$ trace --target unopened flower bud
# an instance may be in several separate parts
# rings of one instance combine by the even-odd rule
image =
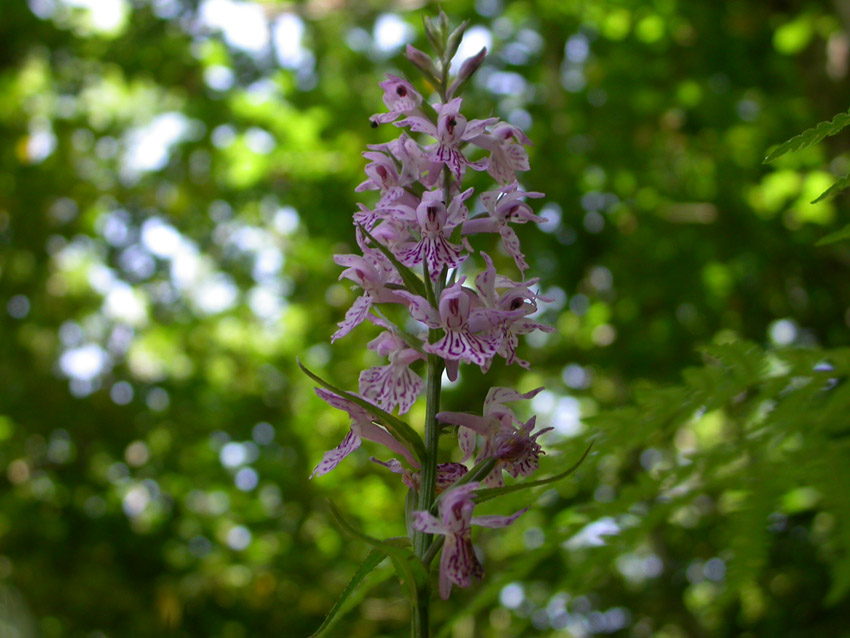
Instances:
[[[446,54],[446,59],[451,59],[456,54],[463,36],[469,24],[468,20],[462,23],[447,36],[445,52]],[[446,30],[448,29],[448,25],[446,22]]]
[[[440,26],[430,19],[424,16],[423,20],[424,30],[429,41],[436,52],[441,56],[445,48],[445,34],[441,32]]]
[[[448,98],[453,97],[459,90],[471,77],[480,67],[486,57],[487,52],[487,48],[483,47],[477,54],[466,59],[462,64],[458,74],[448,90]]]
[[[438,82],[439,75],[432,59],[425,53],[408,44],[406,47],[406,57],[419,69],[424,73],[427,78],[433,82]]]

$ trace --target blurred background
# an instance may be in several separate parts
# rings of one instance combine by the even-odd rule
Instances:
[[[347,419],[316,398],[295,357],[341,387],[355,389],[358,371],[379,361],[364,345],[378,333],[365,325],[330,348],[330,336],[354,298],[330,255],[355,250],[350,216],[372,193],[356,194],[366,145],[392,139],[394,127],[370,128],[368,116],[384,109],[378,84],[386,72],[408,75],[428,95],[402,54],[405,42],[427,51],[421,17],[436,15],[435,3],[326,0],[4,0],[0,13],[0,636],[49,638],[306,636],[317,627],[368,551],[333,525],[325,502],[329,496],[365,532],[379,537],[403,534],[401,483],[357,452],[331,474],[308,482],[313,465],[347,432]],[[849,107],[850,4],[844,0],[688,2],[673,0],[460,0],[444,5],[454,22],[471,21],[461,56],[487,46],[491,54],[466,95],[468,117],[496,115],[525,129],[534,143],[524,187],[547,194],[533,204],[550,221],[518,231],[541,290],[555,299],[540,315],[558,331],[530,337],[520,349],[532,371],[496,365],[488,377],[468,368],[444,393],[443,409],[478,409],[490,385],[548,389],[519,411],[551,427],[541,476],[572,464],[594,438],[594,453],[574,475],[558,484],[488,503],[488,513],[508,513],[530,502],[533,508],[508,530],[480,530],[485,581],[434,606],[445,636],[783,637],[849,635],[850,528],[847,382],[836,371],[827,391],[809,377],[841,366],[850,320],[847,243],[816,248],[816,241],[847,223],[847,196],[808,203],[850,169],[850,132],[763,166],[766,149]],[[406,636],[408,610],[388,566],[380,567],[357,594],[336,630],[339,636]]]

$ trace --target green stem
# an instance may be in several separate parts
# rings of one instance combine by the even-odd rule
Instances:
[[[425,392],[426,396],[425,441],[425,457],[420,476],[419,497],[418,510],[429,512],[435,497],[439,434],[439,426],[437,422],[436,415],[439,410],[443,364],[438,356],[429,353],[427,360],[427,371]],[[414,547],[417,556],[423,559],[431,542],[431,534],[416,533]]]
[[[422,591],[420,591],[416,602],[412,604],[411,613],[411,634],[412,638],[430,638],[430,592],[427,587]]]

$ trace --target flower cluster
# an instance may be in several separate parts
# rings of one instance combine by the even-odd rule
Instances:
[[[338,340],[366,321],[382,330],[367,346],[386,360],[386,365],[372,367],[360,373],[358,394],[316,389],[319,397],[350,415],[351,430],[338,447],[326,453],[313,474],[320,475],[332,470],[365,439],[385,445],[396,457],[380,463],[399,475],[411,491],[432,490],[411,517],[409,527],[423,534],[443,535],[439,593],[446,599],[453,584],[465,586],[482,571],[471,545],[470,526],[504,527],[520,515],[473,517],[476,489],[502,486],[504,471],[517,478],[536,471],[541,450],[533,417],[525,423],[505,404],[534,397],[542,388],[524,394],[508,388],[492,388],[485,399],[482,416],[456,412],[438,412],[430,428],[456,427],[462,461],[437,464],[436,448],[423,454],[392,425],[411,408],[427,386],[418,372],[424,360],[438,384],[442,370],[454,381],[462,364],[476,365],[485,373],[497,357],[526,368],[530,365],[517,356],[518,335],[552,329],[530,318],[544,299],[535,290],[538,279],[524,277],[528,267],[514,225],[543,221],[525,200],[542,197],[542,193],[522,191],[516,174],[529,170],[526,134],[498,118],[470,119],[462,113],[463,99],[457,95],[484,59],[486,50],[464,62],[457,77],[449,85],[446,51],[436,64],[422,52],[408,46],[407,56],[438,88],[441,99],[429,104],[408,80],[390,74],[380,85],[387,111],[371,116],[373,126],[393,124],[401,135],[389,143],[368,146],[366,177],[356,191],[378,191],[377,203],[371,208],[361,204],[353,216],[359,254],[335,255],[335,262],[345,268],[339,278],[349,280],[359,293],[332,338]],[[499,274],[490,254],[474,251],[470,239],[485,234],[497,234],[503,251],[515,264],[519,279]],[[479,213],[470,213],[475,191],[462,185],[469,171],[487,172],[497,184],[477,196]],[[423,487],[424,464],[434,466],[430,487]],[[466,476],[471,470],[464,464],[474,457],[475,468],[486,468],[481,476]],[[470,280],[472,263],[479,263],[478,273]],[[396,323],[387,316],[402,316]]]

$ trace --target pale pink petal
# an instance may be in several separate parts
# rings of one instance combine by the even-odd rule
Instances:
[[[353,431],[349,431],[341,443],[335,448],[325,453],[322,459],[311,474],[309,478],[313,478],[313,476],[321,476],[331,471],[348,455],[355,450],[360,447],[361,440]]]
[[[471,540],[467,537],[462,537],[455,535],[448,535],[442,553],[440,565],[440,596],[446,600],[450,594],[452,582],[462,587],[467,587],[471,585],[472,578],[480,578],[483,574],[483,569],[475,554]]]
[[[372,298],[368,295],[364,294],[356,299],[351,307],[346,313],[344,320],[337,324],[339,328],[332,337],[332,343],[348,334],[351,330],[364,321],[372,305]]]
[[[484,133],[486,129],[486,127],[498,121],[498,118],[490,118],[483,120],[476,119],[468,121],[464,132],[463,139],[466,140],[470,140],[475,137]]]
[[[488,415],[495,409],[501,408],[501,404],[526,399],[531,399],[545,388],[540,387],[526,393],[520,393],[513,389],[504,387],[494,387],[489,390],[484,403],[484,414]]]
[[[439,314],[424,298],[405,291],[397,291],[396,294],[404,299],[412,318],[422,322],[432,328],[440,328]]]
[[[460,462],[465,462],[471,457],[474,452],[477,437],[474,431],[464,427],[458,427],[458,440],[460,448],[464,455]]]
[[[403,456],[412,466],[418,463],[415,457],[409,449],[402,443],[393,437],[388,431],[381,427],[370,423],[360,424],[360,436],[367,440],[381,444],[397,454]],[[357,427],[357,424],[352,424],[353,429]]]
[[[471,219],[464,223],[462,231],[462,235],[467,235],[483,233],[494,233],[499,231],[499,225],[498,221],[489,216],[484,216]]]
[[[449,462],[449,463],[438,464],[437,469],[437,480],[436,484],[437,492],[441,492],[452,485],[463,476],[468,473],[468,468],[464,465],[460,463]]]
[[[502,149],[508,160],[512,168],[516,171],[528,171],[530,167],[527,152],[520,144],[509,144],[502,147]]]
[[[491,421],[485,417],[459,412],[444,411],[436,414],[436,418],[441,422],[465,427],[485,436],[490,434],[492,427]]]
[[[484,365],[498,350],[501,339],[497,339],[490,335],[484,336],[474,335],[465,330],[446,330],[444,336],[434,344],[427,344],[423,347],[425,351],[442,357],[446,359],[458,360],[477,365]]]
[[[491,528],[502,528],[507,526],[514,522],[517,518],[526,512],[528,508],[525,508],[509,516],[502,516],[494,515],[475,517],[471,518],[471,524]]]
[[[523,272],[529,268],[521,249],[519,238],[514,230],[509,225],[503,225],[499,230],[500,235],[502,240],[502,244],[505,250],[514,260],[519,270]]]
[[[423,116],[413,116],[394,122],[394,125],[398,127],[409,127],[412,131],[424,133],[436,138],[437,136],[437,132],[436,128],[428,119]]]
[[[430,513],[423,511],[417,511],[412,513],[412,520],[411,524],[413,528],[424,533],[435,534],[446,534],[446,529],[442,522]]]

